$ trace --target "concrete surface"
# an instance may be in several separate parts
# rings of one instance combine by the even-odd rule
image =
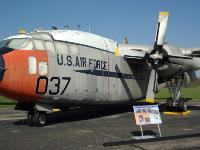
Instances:
[[[161,115],[163,123],[164,124],[160,125],[163,137],[152,139],[145,141],[141,141],[133,140],[133,136],[136,136],[140,134],[140,128],[135,125],[134,118],[131,108],[109,107],[88,108],[71,110],[67,112],[62,112],[48,115],[48,125],[40,128],[36,127],[28,127],[26,120],[26,112],[12,110],[6,109],[0,110],[0,149],[13,150],[11,149],[30,150],[40,150],[44,149],[53,150],[57,149],[62,150],[68,149],[71,150],[98,150],[117,149],[124,150],[128,149],[141,150],[159,150],[163,149],[176,150],[184,150],[188,149],[192,150],[196,150],[200,149],[200,102],[190,102],[190,106],[191,114],[186,116],[176,115]],[[146,135],[153,135],[157,137],[158,133],[157,125],[143,126]]]

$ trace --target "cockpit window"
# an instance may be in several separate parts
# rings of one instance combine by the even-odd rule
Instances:
[[[4,40],[0,42],[0,48],[5,47],[14,49],[27,50],[33,50],[33,44],[31,40],[32,39],[24,38],[18,38],[20,39],[15,38],[17,39],[12,39]]]
[[[0,48],[5,47],[5,46],[8,41],[9,40],[4,40],[0,42]]]
[[[23,48],[23,46],[27,41],[27,39],[12,39],[7,43],[7,47],[15,49],[20,49],[22,46]]]
[[[37,33],[31,33],[30,36],[26,37],[18,38],[17,37],[13,38],[9,38],[5,40],[1,41],[0,42],[0,53],[2,52],[2,48],[7,54],[7,51],[11,51],[16,49],[19,50],[46,50],[51,52],[55,52],[56,51],[53,38],[52,38],[50,34],[43,33],[39,33],[35,32]],[[4,50],[7,49],[6,51]]]
[[[33,42],[34,40],[35,50],[45,50],[44,44],[42,40],[40,40],[34,39]]]

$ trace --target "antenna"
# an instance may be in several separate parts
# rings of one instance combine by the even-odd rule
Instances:
[[[65,25],[64,27],[67,31],[69,29],[69,25]]]
[[[63,27],[67,30],[74,29],[81,30],[79,29],[83,26],[79,24],[76,25],[78,26],[66,25]],[[90,29],[89,30],[90,32]]]
[[[52,26],[53,31],[54,30],[58,30],[59,29],[55,26]]]
[[[89,32],[91,32],[91,29],[89,25]]]
[[[124,44],[128,44],[128,38],[126,36],[124,39]]]
[[[81,25],[79,23],[77,26],[78,30],[80,30]]]

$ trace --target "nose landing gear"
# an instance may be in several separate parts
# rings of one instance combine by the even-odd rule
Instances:
[[[42,111],[40,111],[34,110],[36,111],[30,111],[27,116],[27,119],[30,126],[42,127],[45,126],[47,121],[45,120],[47,120],[46,116],[46,112]]]

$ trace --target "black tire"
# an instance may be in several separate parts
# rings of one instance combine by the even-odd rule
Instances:
[[[33,116],[33,120],[32,118],[34,126],[41,127],[45,126],[46,124],[46,113],[45,112],[37,111],[36,111]]]
[[[167,101],[167,107],[171,107],[169,108],[173,107],[173,102],[172,98],[168,98]]]
[[[168,98],[166,102],[165,110],[168,111],[174,111],[173,101],[172,98]]]
[[[187,105],[187,101],[184,99],[180,99],[178,103],[178,107],[180,111],[186,112],[188,109]]]
[[[27,117],[27,121],[29,125],[29,126],[33,126],[33,113],[32,112],[28,112]]]

